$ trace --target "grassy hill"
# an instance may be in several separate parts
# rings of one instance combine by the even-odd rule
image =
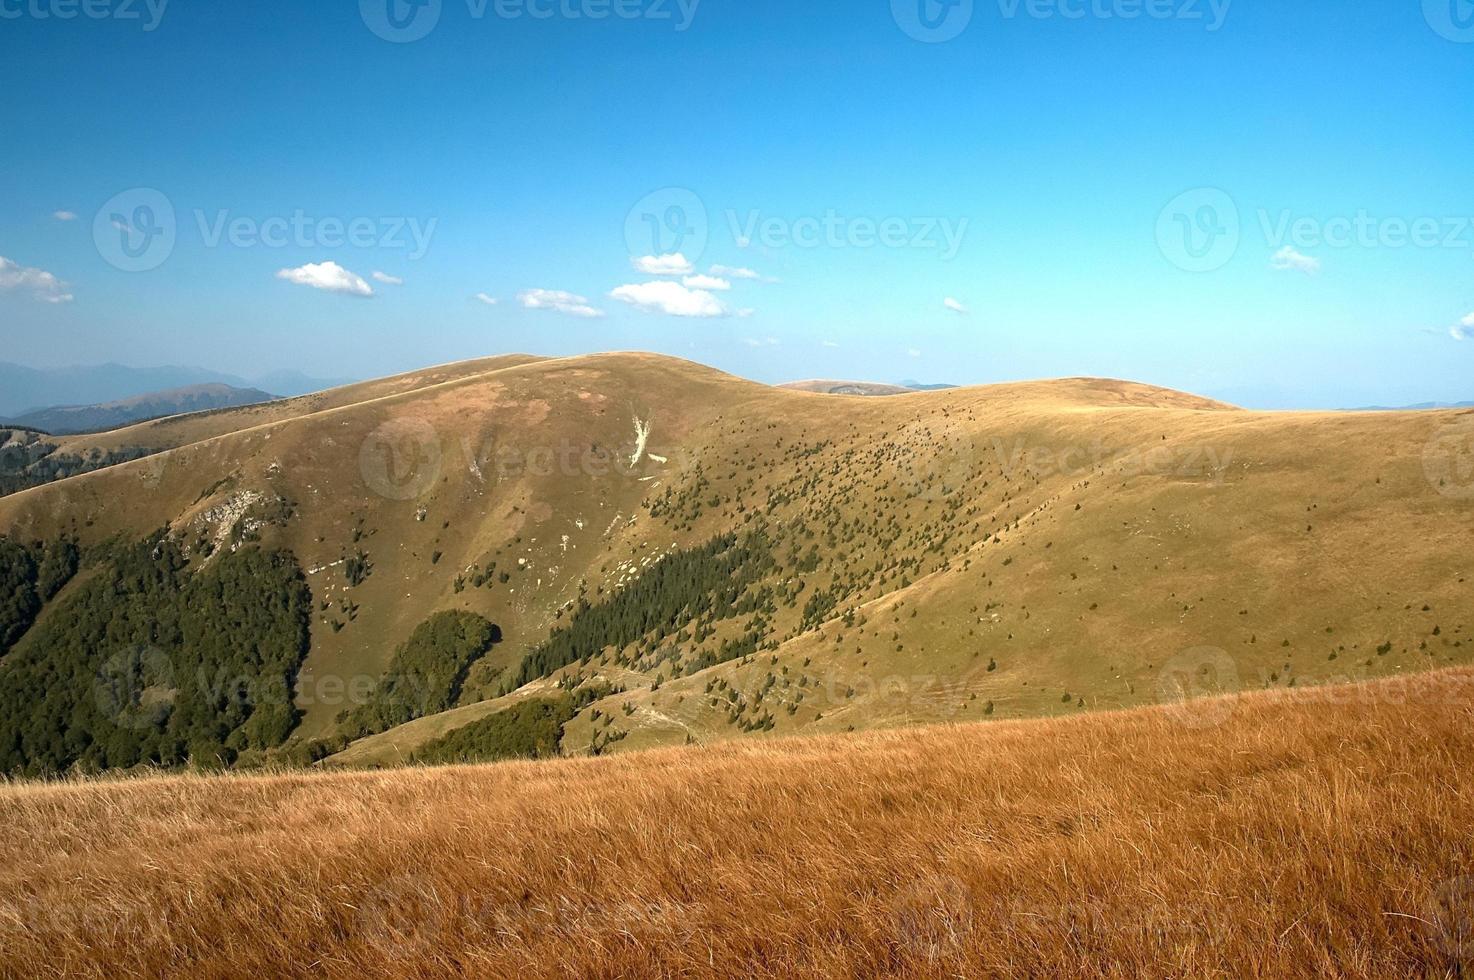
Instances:
[[[509,710],[530,698],[567,702],[561,750],[571,754],[945,721],[1024,719],[1155,703],[1176,688],[1286,688],[1404,674],[1467,663],[1474,652],[1474,585],[1470,584],[1471,483],[1454,450],[1473,413],[1256,413],[1164,388],[1098,379],[1067,379],[854,399],[757,385],[691,363],[647,354],[611,354],[563,359],[498,358],[447,366],[281,402],[154,422],[91,438],[90,448],[146,447],[151,455],[0,499],[0,530],[18,540],[135,541],[160,528],[191,546],[191,567],[208,567],[226,553],[259,547],[293,555],[314,600],[309,647],[296,678],[294,744],[342,745],[343,717],[371,696],[398,650],[433,613],[456,610],[483,617],[501,637],[473,661],[454,689],[455,706],[355,741],[331,761],[366,765],[405,761],[470,724],[501,745]],[[45,603],[44,617],[76,591],[70,585]],[[481,744],[475,728],[458,745]]]
[[[1474,956],[1468,826],[1474,814],[1465,773],[1474,738],[1468,717],[1470,669],[1453,669],[1356,685],[1252,694],[1116,713],[669,749],[620,757],[328,774],[143,778],[0,786],[0,973],[19,976],[725,976],[1242,976],[1317,977],[1462,976]]]

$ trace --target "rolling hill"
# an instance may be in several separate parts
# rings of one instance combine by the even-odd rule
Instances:
[[[29,771],[132,762],[326,760],[331,766],[608,752],[731,739],[1066,715],[1152,704],[1176,689],[1284,689],[1403,675],[1469,663],[1474,613],[1469,556],[1474,480],[1464,453],[1474,413],[1260,413],[1145,384],[1082,378],[921,392],[895,398],[848,398],[756,385],[689,362],[638,353],[552,359],[515,356],[449,365],[300,398],[146,423],[68,444],[89,451],[145,450],[140,458],[0,498],[0,530],[36,551],[13,559],[30,597],[12,617],[15,640],[0,662],[0,696],[34,708],[0,732],[0,749]],[[246,593],[272,644],[189,653],[245,613],[220,597]],[[106,703],[84,736],[60,734],[79,701]],[[59,662],[81,680],[37,704]],[[106,612],[122,593],[132,611],[121,625]]]

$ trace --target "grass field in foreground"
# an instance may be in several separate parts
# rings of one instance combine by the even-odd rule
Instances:
[[[1455,976],[1474,953],[1474,795],[1467,762],[1474,753],[1474,672],[1463,668],[1354,686],[1269,692],[1127,712],[667,749],[596,759],[331,774],[147,778],[0,787],[0,973],[9,976],[650,976],[947,976]]]

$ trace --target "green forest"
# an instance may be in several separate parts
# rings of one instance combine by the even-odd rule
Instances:
[[[406,642],[396,650],[389,666],[368,701],[346,713],[341,720],[341,731],[351,739],[376,733],[425,715],[443,711],[455,704],[470,665],[502,638],[500,628],[477,614],[464,611],[445,611],[433,615],[418,626]]]
[[[457,729],[425,745],[414,754],[413,761],[425,764],[479,762],[513,758],[544,758],[558,756],[563,727],[577,711],[574,700],[566,696],[553,699],[531,699],[523,701]]]
[[[40,542],[24,545],[0,536],[0,654],[7,650],[29,629],[45,602],[49,601],[74,575],[78,567],[80,553],[75,541],[65,538],[49,544]]]
[[[140,765],[229,765],[243,752],[281,745],[299,718],[292,699],[298,670],[309,648],[311,594],[292,554],[249,546],[219,556],[197,570],[177,543],[161,532],[137,543],[114,543],[86,555],[90,574],[37,618],[42,605],[79,566],[77,547],[67,542],[28,547],[0,542],[0,573],[7,587],[0,637],[0,772],[33,775]]]
[[[722,535],[696,548],[676,550],[664,556],[627,586],[597,605],[580,598],[569,626],[554,629],[548,639],[529,652],[504,686],[503,694],[575,662],[595,656],[608,647],[621,648],[650,635],[673,635],[696,620],[721,621],[746,611],[742,603],[744,591],[775,567],[771,544],[765,531],[756,530],[740,538],[732,533]],[[749,649],[742,646],[721,659],[734,659]]]

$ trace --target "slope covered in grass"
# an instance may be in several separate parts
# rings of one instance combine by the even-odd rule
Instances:
[[[1467,542],[1474,533],[1474,493],[1456,450],[1474,412],[1260,413],[1149,385],[1080,377],[864,399],[769,388],[666,356],[624,354],[469,362],[324,394],[322,402],[264,405],[281,416],[255,424],[230,412],[202,419],[222,430],[169,451],[0,499],[0,532],[21,544],[75,538],[84,551],[112,538],[138,542],[163,527],[174,540],[212,545],[202,570],[242,539],[295,556],[313,596],[310,648],[294,681],[297,725],[283,750],[331,750],[366,729],[343,725],[393,670],[394,653],[428,617],[445,611],[471,613],[499,626],[503,638],[469,665],[446,710],[358,740],[334,761],[375,764],[405,761],[420,745],[529,696],[608,688],[565,726],[559,749],[568,754],[922,723],[1060,715],[1154,703],[1163,672],[1202,657],[1240,690],[1406,675],[1474,660],[1474,590]],[[726,542],[761,546],[737,569],[723,567]],[[671,600],[652,616],[651,591]]]
[[[1450,670],[1368,684],[1185,702],[1130,712],[672,749],[608,758],[342,774],[153,778],[0,788],[0,973],[29,976],[649,976],[1456,976],[1474,957],[1470,758],[1472,671]]]

